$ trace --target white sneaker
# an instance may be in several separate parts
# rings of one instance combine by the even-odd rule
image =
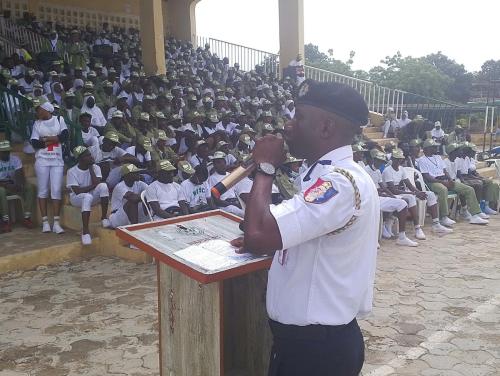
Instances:
[[[402,239],[398,238],[396,241],[396,244],[399,245],[403,246],[416,247],[418,246],[418,243],[411,240],[405,236],[406,237]]]
[[[470,212],[466,209],[461,209],[460,211],[460,215],[462,216],[464,220],[470,220],[472,216]]]
[[[485,225],[489,223],[488,220],[486,220],[482,218],[478,215],[474,215],[469,221],[470,225],[471,224]]]
[[[109,219],[106,218],[102,220],[102,226],[103,228],[107,228],[111,227],[111,223],[110,223]]]
[[[440,219],[440,221],[441,225],[449,227],[453,226],[456,222],[448,217],[447,216]]]
[[[426,238],[425,234],[421,228],[419,228],[415,230],[415,238],[421,240],[425,240]]]
[[[489,215],[486,214],[482,212],[481,212],[477,214],[480,216],[479,217],[486,220],[490,218]]]
[[[92,240],[90,234],[84,234],[81,236],[82,244],[85,245],[90,245],[92,244]]]
[[[57,234],[61,234],[65,232],[63,228],[60,226],[59,222],[55,221],[53,225],[53,227],[52,231]]]
[[[50,233],[52,230],[48,221],[46,221],[42,223],[42,232],[45,233]]]
[[[497,215],[498,213],[498,212],[492,209],[488,206],[485,206],[485,208],[484,213],[488,215]]]
[[[453,229],[445,227],[439,223],[435,223],[437,224],[433,224],[431,229],[432,231],[433,232],[439,234],[446,234],[453,233]]]

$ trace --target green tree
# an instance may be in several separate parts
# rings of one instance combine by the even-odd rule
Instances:
[[[320,51],[318,46],[309,43],[304,46],[304,52],[305,64],[311,66],[318,68],[328,70],[337,73],[347,75],[353,75],[351,68],[355,54],[353,50],[352,52],[351,50],[349,59],[345,62],[334,58],[332,49],[328,49],[328,54]]]
[[[369,71],[370,79],[375,82],[381,85],[406,91],[438,99],[447,99],[447,91],[452,82],[451,78],[444,74],[434,66],[426,61],[422,58],[414,58],[410,56],[403,57],[399,51],[393,56],[387,56],[385,60],[381,61],[382,65],[374,67]]]
[[[473,74],[466,71],[465,67],[461,64],[459,64],[454,60],[449,58],[440,51],[436,53],[430,54],[422,58],[424,61],[432,65],[442,73],[449,77],[452,81],[445,93],[447,98],[454,101],[465,103],[467,102],[470,96],[471,92],[473,78]]]

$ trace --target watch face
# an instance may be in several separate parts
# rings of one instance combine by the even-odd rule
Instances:
[[[271,175],[275,174],[275,168],[272,164],[263,162],[265,163],[261,163],[259,167],[265,173]]]

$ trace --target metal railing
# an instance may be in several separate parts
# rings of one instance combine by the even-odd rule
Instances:
[[[23,140],[28,140],[31,134],[33,122],[34,122],[34,111],[32,101],[24,96],[5,87],[0,86],[0,129],[6,132],[7,139],[11,140],[14,139],[18,141]]]
[[[9,40],[15,44],[20,46],[25,43],[27,44],[27,48],[30,52],[35,53],[40,52],[45,42],[46,38],[41,35],[30,30],[23,26],[18,24],[10,19],[4,17],[0,17],[0,36],[1,36]]]
[[[367,104],[370,111],[381,114],[387,113],[389,108],[392,108],[398,118],[402,116],[404,110],[408,111],[410,118],[420,115],[432,121],[440,121],[445,125],[454,123],[457,111],[465,110],[468,107],[456,104],[426,97],[401,90],[388,88],[372,82],[310,66],[305,66],[305,76],[312,79],[323,82],[337,82],[345,84],[357,90],[363,97]]]
[[[216,53],[219,58],[228,57],[230,66],[236,63],[240,64],[240,70],[245,71],[255,70],[256,66],[258,65],[262,67],[266,73],[273,73],[277,74],[279,71],[279,55],[272,53],[244,46],[219,40],[218,39],[199,36],[197,36],[197,45],[203,48],[207,43],[210,47],[211,53]]]

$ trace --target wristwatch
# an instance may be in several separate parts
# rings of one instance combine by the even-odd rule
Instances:
[[[274,177],[276,173],[276,169],[275,168],[271,163],[263,162],[259,164],[257,171],[266,175]]]

